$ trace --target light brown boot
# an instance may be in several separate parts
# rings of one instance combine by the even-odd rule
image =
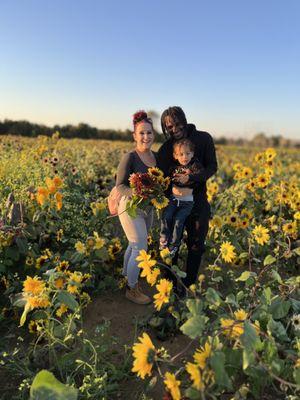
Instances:
[[[151,299],[146,295],[142,293],[138,287],[138,284],[136,284],[134,288],[129,288],[127,285],[126,289],[126,293],[125,295],[127,299],[137,304],[145,305],[151,303]]]

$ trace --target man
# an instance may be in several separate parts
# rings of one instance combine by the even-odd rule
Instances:
[[[202,165],[203,169],[198,173],[194,174],[176,174],[176,180],[183,184],[194,181],[195,185],[193,192],[194,202],[194,206],[191,213],[186,222],[188,255],[186,265],[186,276],[182,282],[188,287],[196,281],[202,255],[205,249],[204,244],[208,229],[210,214],[210,206],[207,200],[206,187],[206,181],[217,172],[217,163],[214,143],[210,134],[206,132],[196,130],[195,125],[187,123],[185,114],[180,107],[170,107],[164,111],[161,117],[161,122],[162,130],[167,140],[160,148],[158,152],[158,165],[165,175],[169,175],[170,168],[173,163],[173,145],[175,141],[185,138],[188,138],[195,145],[194,155]],[[178,253],[172,261],[177,264]]]

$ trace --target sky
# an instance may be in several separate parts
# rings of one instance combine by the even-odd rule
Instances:
[[[139,109],[154,110],[160,115],[168,106],[179,105],[184,109],[189,122],[195,123],[198,129],[207,131],[216,137],[250,137],[259,132],[295,139],[300,137],[300,0],[253,0],[248,2],[239,0],[147,0],[84,0],[0,0],[0,119],[23,119],[48,125],[84,122],[99,128],[132,129],[132,113]]]

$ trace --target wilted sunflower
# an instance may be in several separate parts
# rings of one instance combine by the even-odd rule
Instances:
[[[119,239],[113,239],[111,245],[109,245],[108,250],[108,252],[110,256],[111,260],[115,260],[116,259],[116,255],[121,252],[122,248],[121,241],[120,243]]]

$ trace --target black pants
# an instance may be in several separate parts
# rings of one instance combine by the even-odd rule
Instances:
[[[196,282],[198,271],[201,263],[201,259],[203,254],[205,250],[205,241],[208,231],[210,215],[210,207],[208,203],[203,209],[193,210],[187,219],[185,224],[187,232],[187,243],[188,253],[186,265],[186,276],[183,280],[183,283],[188,287],[192,284]],[[167,278],[173,281],[174,284],[176,284],[176,279],[173,274],[168,271],[167,274]],[[178,251],[173,260],[173,264],[177,264],[178,260]]]

